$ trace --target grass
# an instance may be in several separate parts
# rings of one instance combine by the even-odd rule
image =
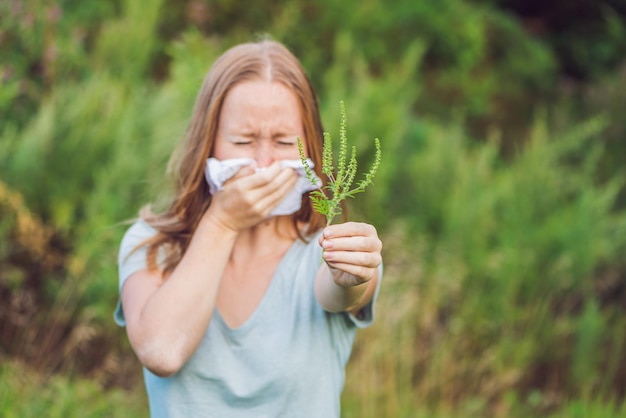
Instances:
[[[44,375],[33,371],[26,365],[10,361],[1,361],[0,366],[0,415],[4,418],[37,418],[41,417],[54,418],[88,418],[145,417],[149,416],[147,404],[142,388],[137,388],[130,391],[119,389],[104,389],[92,380],[84,378],[75,378],[57,375]]]

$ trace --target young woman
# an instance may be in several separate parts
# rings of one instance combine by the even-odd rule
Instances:
[[[299,161],[297,137],[301,137],[307,154],[318,171],[321,167],[322,129],[315,93],[298,60],[280,43],[266,40],[232,47],[218,59],[208,73],[198,97],[188,131],[177,156],[176,191],[167,210],[159,215],[144,208],[139,219],[125,234],[119,255],[120,301],[116,313],[116,322],[126,327],[130,342],[143,367],[152,417],[339,417],[339,399],[344,383],[344,372],[357,328],[371,324],[373,300],[380,280],[381,244],[374,226],[350,222],[325,227],[325,218],[313,211],[306,193],[298,199],[296,212],[275,216],[272,212],[289,196],[300,177],[297,170],[285,167],[284,161]],[[208,158],[225,163],[248,161],[212,193],[204,174]]]

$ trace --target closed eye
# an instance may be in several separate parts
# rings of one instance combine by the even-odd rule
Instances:
[[[274,139],[279,146],[293,146],[297,144],[297,142],[296,137],[288,134],[282,134],[274,136]]]

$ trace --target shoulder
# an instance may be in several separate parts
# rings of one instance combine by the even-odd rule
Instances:
[[[145,239],[155,235],[158,231],[154,227],[150,226],[147,222],[142,219],[137,219],[127,230],[125,234],[122,243],[124,240],[141,239]]]
[[[122,239],[118,255],[118,259],[119,287],[121,291],[126,279],[136,272],[148,268],[147,260],[148,248],[147,244],[143,245],[144,242],[158,233],[158,231],[140,219],[130,226]],[[163,258],[162,250],[157,253],[157,264],[160,264]]]
[[[152,227],[143,220],[139,219],[128,228],[123,237],[121,243],[121,252],[128,248],[128,252],[134,248],[138,245],[145,240],[150,238],[158,233],[156,229]]]
[[[132,224],[127,230],[122,238],[118,255],[118,263],[120,267],[124,266],[129,260],[130,257],[137,261],[141,259],[145,261],[146,247],[140,247],[141,243],[157,234],[157,230],[149,225],[144,220],[140,219]]]
[[[119,291],[121,295],[124,285],[129,277],[133,274],[147,268],[147,246],[139,246],[146,240],[159,232],[140,218],[132,224],[126,231],[122,239],[118,256]],[[125,326],[126,322],[120,298],[117,305],[114,316],[118,325]]]

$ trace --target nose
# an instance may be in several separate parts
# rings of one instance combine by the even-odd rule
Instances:
[[[258,145],[255,158],[258,166],[260,168],[268,167],[274,162],[274,158],[273,149],[271,145],[271,141],[260,140]]]

